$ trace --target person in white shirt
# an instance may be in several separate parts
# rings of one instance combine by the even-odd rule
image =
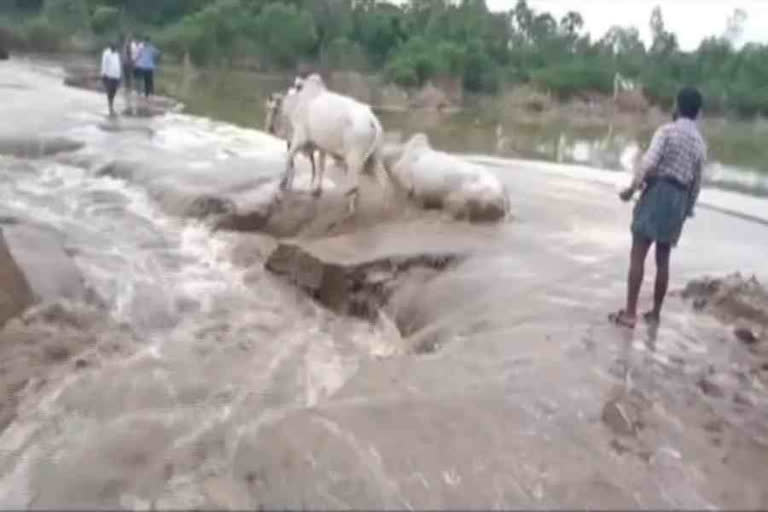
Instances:
[[[120,82],[122,69],[120,56],[115,44],[111,44],[103,51],[101,66],[101,76],[107,95],[110,116],[115,116],[114,101]]]

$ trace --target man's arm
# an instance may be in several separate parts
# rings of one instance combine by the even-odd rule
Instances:
[[[687,213],[688,217],[694,217],[694,209],[698,199],[700,192],[702,180],[703,166],[703,158],[697,161],[696,167],[694,170],[694,178],[690,194],[688,209]]]
[[[648,149],[641,160],[640,164],[637,168],[635,174],[632,184],[633,188],[637,189],[641,186],[650,171],[655,170],[661,162],[667,134],[666,126],[661,126],[655,133]]]
[[[629,201],[637,190],[641,187],[649,172],[650,172],[658,167],[662,159],[664,147],[666,143],[666,126],[661,126],[655,133],[649,147],[636,168],[631,185],[620,193],[621,200]]]

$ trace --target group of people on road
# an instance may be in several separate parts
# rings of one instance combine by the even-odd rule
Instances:
[[[125,38],[118,50],[118,44],[112,43],[103,52],[102,56],[100,73],[107,96],[110,116],[115,116],[114,99],[122,81],[124,86],[126,102],[130,103],[130,96],[134,88],[138,96],[144,95],[147,99],[154,94],[154,76],[160,51],[152,44],[149,36],[139,40],[130,36]]]

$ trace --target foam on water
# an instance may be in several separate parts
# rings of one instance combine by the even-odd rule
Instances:
[[[245,129],[204,118],[200,118],[179,114],[171,114],[164,117],[160,122],[154,137],[153,143],[165,150],[182,152],[192,150],[204,146],[221,148],[222,155],[233,154],[240,156],[252,156],[283,151],[285,147],[285,142],[263,132]]]
[[[0,184],[0,196],[7,214],[60,229],[88,284],[105,300],[112,315],[138,333],[141,344],[134,356],[104,362],[102,367],[72,374],[54,384],[43,396],[22,407],[18,418],[0,437],[7,454],[0,470],[0,502],[7,506],[27,506],[34,498],[25,490],[36,478],[45,478],[43,460],[52,452],[65,462],[85,457],[95,463],[109,450],[90,450],[80,443],[88,436],[94,436],[107,446],[131,450],[104,430],[106,420],[117,432],[136,421],[159,422],[159,429],[171,429],[173,439],[197,442],[213,435],[225,443],[243,426],[273,407],[313,406],[337,392],[357,370],[362,359],[386,353],[393,340],[367,323],[338,318],[318,307],[303,295],[263,274],[256,287],[244,284],[245,269],[235,267],[229,258],[235,236],[214,233],[204,223],[171,218],[161,213],[145,192],[111,177],[95,177],[85,170],[48,161],[32,162],[33,170]],[[199,469],[190,468],[184,478],[196,480]],[[215,466],[227,467],[213,456],[209,462]]]

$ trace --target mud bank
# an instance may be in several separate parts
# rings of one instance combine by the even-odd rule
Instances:
[[[2,291],[3,303],[1,324],[23,313],[25,309],[35,304],[68,301],[79,303],[99,303],[98,299],[92,291],[87,288],[82,274],[72,258],[67,252],[61,234],[42,225],[14,218],[5,218],[0,223],[0,255],[2,255]]]
[[[693,305],[697,310],[709,312],[724,321],[731,323],[745,322],[762,329],[768,329],[768,290],[759,281],[755,275],[748,279],[738,273],[722,278],[705,277],[701,279],[690,281],[682,293],[683,297],[693,301]]]
[[[404,287],[421,286],[482,248],[489,233],[469,226],[457,227],[445,222],[423,220],[382,225],[338,236],[280,242],[266,262],[266,269],[282,276],[337,313],[356,316],[376,321],[383,311],[394,320],[403,337],[413,334],[404,319],[408,311],[397,311],[390,303],[390,299]],[[416,345],[407,350],[419,352],[427,349],[422,345]]]
[[[136,343],[130,330],[115,323],[100,308],[69,302],[48,303],[29,309],[18,318],[10,321],[0,330],[0,432],[4,431],[9,424],[18,419],[20,403],[29,398],[34,399],[50,391],[50,383],[54,384],[72,373],[96,368],[117,356],[126,357],[132,353]]]
[[[126,339],[126,330],[120,328],[106,316],[98,298],[86,285],[82,273],[64,248],[63,239],[55,230],[31,222],[5,218],[0,233],[0,433],[17,417],[17,408],[24,396],[42,393],[49,379],[55,380],[58,375],[84,368],[93,363],[93,357],[84,352],[101,344],[97,351],[104,355],[119,349],[120,339]]]
[[[17,316],[21,313],[34,302],[34,297],[29,285],[24,274],[12,256],[7,246],[4,236],[0,230],[0,327],[2,327],[8,320]]]
[[[84,277],[67,250],[63,236],[55,230],[41,225],[16,219],[12,224],[3,227],[7,243],[32,292],[36,302],[52,302],[63,300],[85,303],[91,301],[98,302],[97,298],[87,288]]]
[[[682,297],[690,302],[695,310],[712,315],[733,329],[733,339],[743,343],[758,359],[755,366],[762,370],[768,365],[768,289],[754,276],[748,279],[737,273],[721,278],[707,277],[691,281],[682,292]],[[756,374],[764,373],[756,370]]]

